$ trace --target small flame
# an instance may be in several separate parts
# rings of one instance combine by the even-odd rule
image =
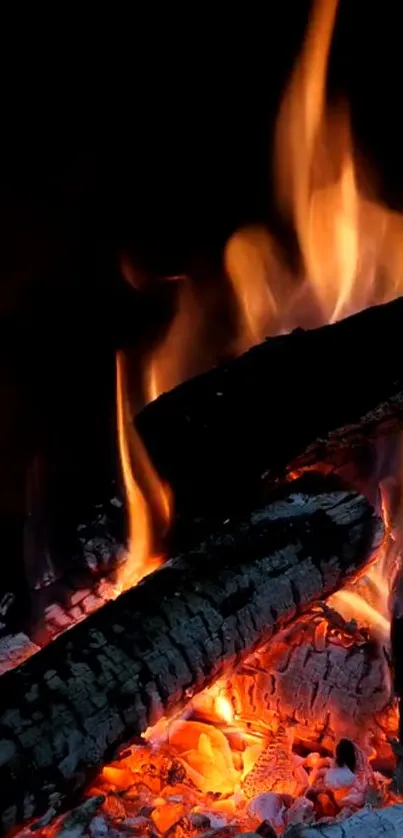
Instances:
[[[123,353],[118,353],[116,357],[116,395],[118,440],[121,468],[125,491],[128,517],[128,544],[126,560],[118,575],[118,590],[125,590],[136,585],[141,579],[162,564],[162,556],[154,553],[153,514],[167,529],[171,516],[171,499],[169,490],[163,485],[155,471],[133,423],[128,400],[128,392]],[[133,462],[140,476],[137,481],[134,475]]]
[[[391,616],[391,597],[401,562],[401,550],[402,546],[400,538],[401,511],[401,499],[397,507],[392,489],[396,488],[397,480],[392,479],[382,481],[380,488],[380,509],[385,527],[385,535],[375,560],[358,580],[332,595],[328,602],[348,620],[355,619],[360,624],[368,627],[372,636],[387,649],[390,644]],[[403,466],[402,453],[403,434],[400,443],[400,456],[397,468]]]
[[[180,277],[178,281],[178,296],[176,312],[167,334],[148,359],[145,376],[145,383],[146,401],[150,402],[159,397],[162,393],[170,390],[198,371],[197,366],[198,361],[196,353],[200,353],[200,330],[203,324],[203,310],[199,303],[195,287],[191,280],[186,277]]]
[[[225,267],[233,288],[238,305],[238,324],[240,339],[237,348],[241,351],[260,341],[263,335],[272,329],[274,320],[281,306],[277,297],[281,289],[285,273],[277,261],[273,242],[268,232],[258,227],[250,227],[236,232],[229,240],[226,246],[224,255]],[[266,280],[270,276],[270,283]]]
[[[252,226],[236,232],[228,241],[224,255],[225,267],[237,305],[237,339],[231,343],[237,353],[273,334],[334,321],[376,303],[387,302],[403,292],[403,217],[361,194],[348,107],[342,102],[330,106],[326,97],[327,67],[339,0],[315,0],[303,48],[281,105],[275,136],[275,179],[279,208],[296,233],[299,250],[299,269],[287,265],[268,230]],[[348,715],[343,702],[346,687],[335,689],[331,716],[341,728],[328,729],[330,714],[326,701],[333,691],[327,682],[323,696],[308,694],[305,706],[303,679],[287,678],[287,667],[307,664],[306,646],[312,659],[325,655],[328,668],[332,648],[335,672],[357,642],[364,657],[390,642],[390,597],[400,545],[396,539],[396,518],[385,496],[381,497],[386,535],[376,560],[357,581],[328,599],[327,617],[312,614],[294,626],[295,637],[277,638],[259,663],[259,650],[245,665],[243,673],[223,680],[192,699],[192,709],[184,720],[163,720],[146,734],[153,771],[146,777],[144,747],[121,762],[127,784],[147,781],[155,795],[157,826],[162,832],[179,820],[170,780],[168,786],[155,785],[155,766],[163,763],[170,747],[185,774],[178,773],[177,790],[183,801],[190,795],[195,812],[229,807],[232,816],[246,787],[296,794],[319,780],[325,759],[315,751],[303,766],[295,756],[281,717],[283,710],[289,727],[315,747],[322,715],[325,739],[329,732],[338,737]],[[162,487],[131,424],[121,366],[118,358],[118,423],[122,467],[130,515],[130,584],[134,583],[161,560],[154,557],[150,507],[145,498],[144,483],[154,486],[151,494],[165,522],[169,517],[169,505]],[[165,339],[149,358],[144,383],[149,402],[197,372],[208,365],[203,341],[207,309],[195,284],[186,278],[179,287],[177,312]],[[375,656],[382,679],[380,700],[385,702],[374,719],[373,692],[368,694],[369,715],[374,723],[377,745],[385,750],[388,735],[397,731],[396,705],[390,700],[386,655]],[[288,693],[291,712],[288,717],[278,696]],[[359,738],[362,719],[351,716],[354,734]],[[136,461],[142,480],[134,478],[132,464]],[[117,782],[116,768],[108,781]],[[153,479],[144,482],[144,469]],[[130,273],[128,281],[139,283]],[[191,788],[183,782],[191,779]]]

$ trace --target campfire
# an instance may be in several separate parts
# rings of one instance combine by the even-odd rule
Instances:
[[[164,340],[145,357],[142,379],[134,394],[128,353],[119,351],[116,361],[116,422],[124,501],[115,492],[96,513],[95,529],[87,539],[85,521],[79,529],[87,555],[104,554],[103,578],[47,606],[42,634],[13,634],[0,640],[0,820],[4,834],[52,836],[169,836],[175,838],[247,834],[295,836],[397,834],[403,827],[401,718],[402,554],[401,510],[403,373],[400,362],[403,218],[362,191],[346,103],[328,101],[325,80],[338,0],[316,0],[302,50],[281,103],[276,130],[274,167],[279,208],[296,235],[298,256],[284,253],[267,228],[239,229],[228,241],[223,257],[226,290],[236,317],[236,332],[226,346],[226,364],[201,349],[210,315],[208,300],[199,298],[190,278],[176,277],[179,307]],[[127,544],[119,546],[108,531],[111,509],[126,510]],[[130,283],[137,279],[125,257],[121,268]]]

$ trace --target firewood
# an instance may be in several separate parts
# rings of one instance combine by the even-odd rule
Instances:
[[[177,511],[187,518],[203,515],[224,516],[257,500],[260,492],[262,476],[276,477],[288,469],[294,460],[318,439],[325,441],[331,431],[343,428],[339,441],[348,451],[350,435],[369,437],[380,424],[389,420],[395,428],[403,423],[403,369],[400,358],[400,336],[403,319],[403,297],[388,304],[372,308],[335,324],[309,331],[297,330],[290,334],[271,338],[234,360],[185,383],[151,403],[137,418],[137,425],[156,469],[172,488]],[[323,443],[310,453],[309,460],[318,462],[325,452]],[[364,416],[365,429],[360,428]]]
[[[403,804],[396,804],[382,809],[364,809],[338,822],[317,824],[313,826],[305,825],[291,826],[284,834],[284,838],[333,838],[378,838],[382,835],[388,838],[397,838],[402,834],[403,826]]]
[[[255,648],[311,606],[313,601],[329,595],[365,565],[382,536],[382,525],[365,497],[348,491],[321,476],[317,481],[306,478],[282,489],[279,499],[226,526],[188,553],[179,555],[138,585],[72,628],[16,669],[3,675],[0,699],[0,822],[3,831],[47,810],[58,793],[61,801],[83,788],[96,770],[113,757],[118,748],[164,716],[178,711],[192,694],[206,687]]]

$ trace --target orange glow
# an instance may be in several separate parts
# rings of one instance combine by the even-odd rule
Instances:
[[[169,491],[159,479],[148,457],[143,444],[135,429],[128,400],[128,387],[125,375],[124,357],[120,352],[116,359],[116,398],[118,439],[121,468],[125,491],[128,520],[128,538],[127,557],[119,572],[117,584],[120,591],[132,587],[161,564],[163,558],[153,552],[153,514],[167,528],[171,514],[171,500]],[[134,475],[133,465],[134,463],[139,476],[137,481]]]
[[[234,717],[233,709],[229,700],[223,695],[219,694],[216,699],[215,704],[215,709],[219,717],[229,724],[233,721]]]

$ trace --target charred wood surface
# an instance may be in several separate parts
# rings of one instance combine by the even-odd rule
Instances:
[[[3,830],[45,811],[58,793],[61,801],[82,788],[92,775],[124,743],[141,733],[165,714],[177,711],[191,694],[207,686],[229,666],[238,663],[260,643],[271,636],[317,600],[331,593],[366,563],[381,535],[382,526],[364,497],[332,486],[323,478],[315,485],[305,479],[287,488],[281,498],[209,538],[190,553],[175,558],[136,587],[100,609],[1,679],[0,714],[0,822]]]
[[[390,768],[394,761],[391,749],[387,742],[388,736],[396,734],[396,718],[390,698],[390,676],[389,663],[383,648],[353,623],[346,623],[337,613],[325,606],[316,608],[307,616],[295,621],[276,637],[276,642],[267,644],[248,657],[235,674],[225,682],[225,691],[238,717],[245,717],[255,727],[261,724],[269,729],[273,713],[287,726],[292,727],[296,741],[312,751],[320,744],[334,754],[335,739],[346,737],[365,747],[370,732],[380,761],[388,759]]]
[[[259,497],[262,475],[273,477],[283,474],[289,464],[318,439],[324,441],[330,432],[345,427],[343,445],[352,433],[359,431],[362,418],[366,417],[364,434],[371,435],[375,426],[388,420],[395,428],[403,419],[403,369],[400,358],[400,334],[403,321],[403,298],[388,304],[372,308],[335,324],[310,331],[298,330],[288,335],[271,338],[237,359],[185,383],[148,406],[137,419],[137,425],[157,470],[173,489],[177,510],[193,517],[200,515],[225,515]],[[319,456],[320,446],[308,459]]]

